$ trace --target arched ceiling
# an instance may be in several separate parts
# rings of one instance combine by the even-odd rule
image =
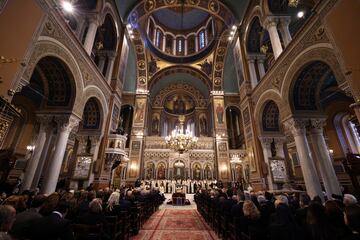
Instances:
[[[171,74],[164,77],[153,85],[150,92],[151,92],[151,97],[153,97],[157,95],[161,89],[163,89],[168,86],[172,84],[187,84],[191,85],[198,90],[199,90],[204,97],[207,98],[209,97],[209,90],[207,86],[200,80],[198,79],[194,76],[187,73],[173,73],[175,74]]]
[[[221,0],[220,2],[224,3],[233,13],[238,22],[242,22],[244,15],[250,1],[251,0]],[[128,15],[131,11],[137,4],[141,2],[141,0],[116,0],[116,2],[118,9],[120,15],[123,21],[125,21]]]

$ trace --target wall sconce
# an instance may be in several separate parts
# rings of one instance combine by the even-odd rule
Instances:
[[[332,157],[334,153],[334,150],[333,149],[329,149],[329,153]]]
[[[32,152],[34,151],[35,147],[34,145],[29,145],[26,147],[27,151]]]

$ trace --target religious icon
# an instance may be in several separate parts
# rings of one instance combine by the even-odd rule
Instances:
[[[218,103],[216,109],[217,120],[218,124],[221,124],[225,123],[223,121],[224,109],[220,103]]]
[[[203,114],[200,118],[199,122],[200,124],[200,134],[203,135],[207,135],[207,121],[205,116]]]
[[[136,106],[135,121],[135,122],[139,122],[143,121],[144,117],[144,101],[140,100],[138,102],[137,100]]]
[[[169,113],[177,115],[181,115],[188,114],[194,111],[195,107],[194,102],[190,96],[183,94],[175,94],[167,97],[164,106],[165,110]]]
[[[159,132],[159,122],[160,124],[159,118],[157,114],[154,114],[152,121],[152,130],[153,134],[158,134]]]
[[[203,63],[199,64],[196,64],[200,66],[202,71],[204,72],[209,76],[211,75],[212,71],[212,64],[211,60],[209,63],[207,60],[206,58],[205,61]]]

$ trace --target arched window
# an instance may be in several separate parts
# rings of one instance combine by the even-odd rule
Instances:
[[[201,32],[200,30],[199,37],[199,49],[203,49],[206,45],[205,32],[203,29]]]
[[[176,43],[177,42],[176,54],[181,56],[184,55],[184,38],[177,38],[177,39]]]
[[[156,47],[161,48],[162,48],[162,40],[163,36],[162,32],[158,29],[157,28],[156,35],[156,39],[155,43]]]

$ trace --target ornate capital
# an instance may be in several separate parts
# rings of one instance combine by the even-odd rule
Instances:
[[[313,133],[322,134],[323,132],[323,128],[326,124],[326,119],[324,118],[312,118],[314,119],[310,119],[310,125],[312,134]]]
[[[259,139],[264,147],[270,147],[270,146],[273,141],[273,137],[267,136],[259,136]]]
[[[310,120],[306,119],[290,118],[284,122],[285,129],[286,129],[291,132],[293,136],[304,135],[306,134],[306,128],[309,123],[309,121]]]
[[[289,16],[283,16],[279,18],[280,24],[285,27],[288,27],[291,22],[291,17]]]
[[[58,124],[59,130],[62,132],[68,132],[70,133],[74,127],[78,126],[80,119],[74,115],[59,115],[54,117],[54,121]]]
[[[263,27],[264,25],[266,29],[269,29],[271,27],[277,27],[278,21],[278,19],[274,17],[269,16],[269,17],[266,18],[263,23]]]

